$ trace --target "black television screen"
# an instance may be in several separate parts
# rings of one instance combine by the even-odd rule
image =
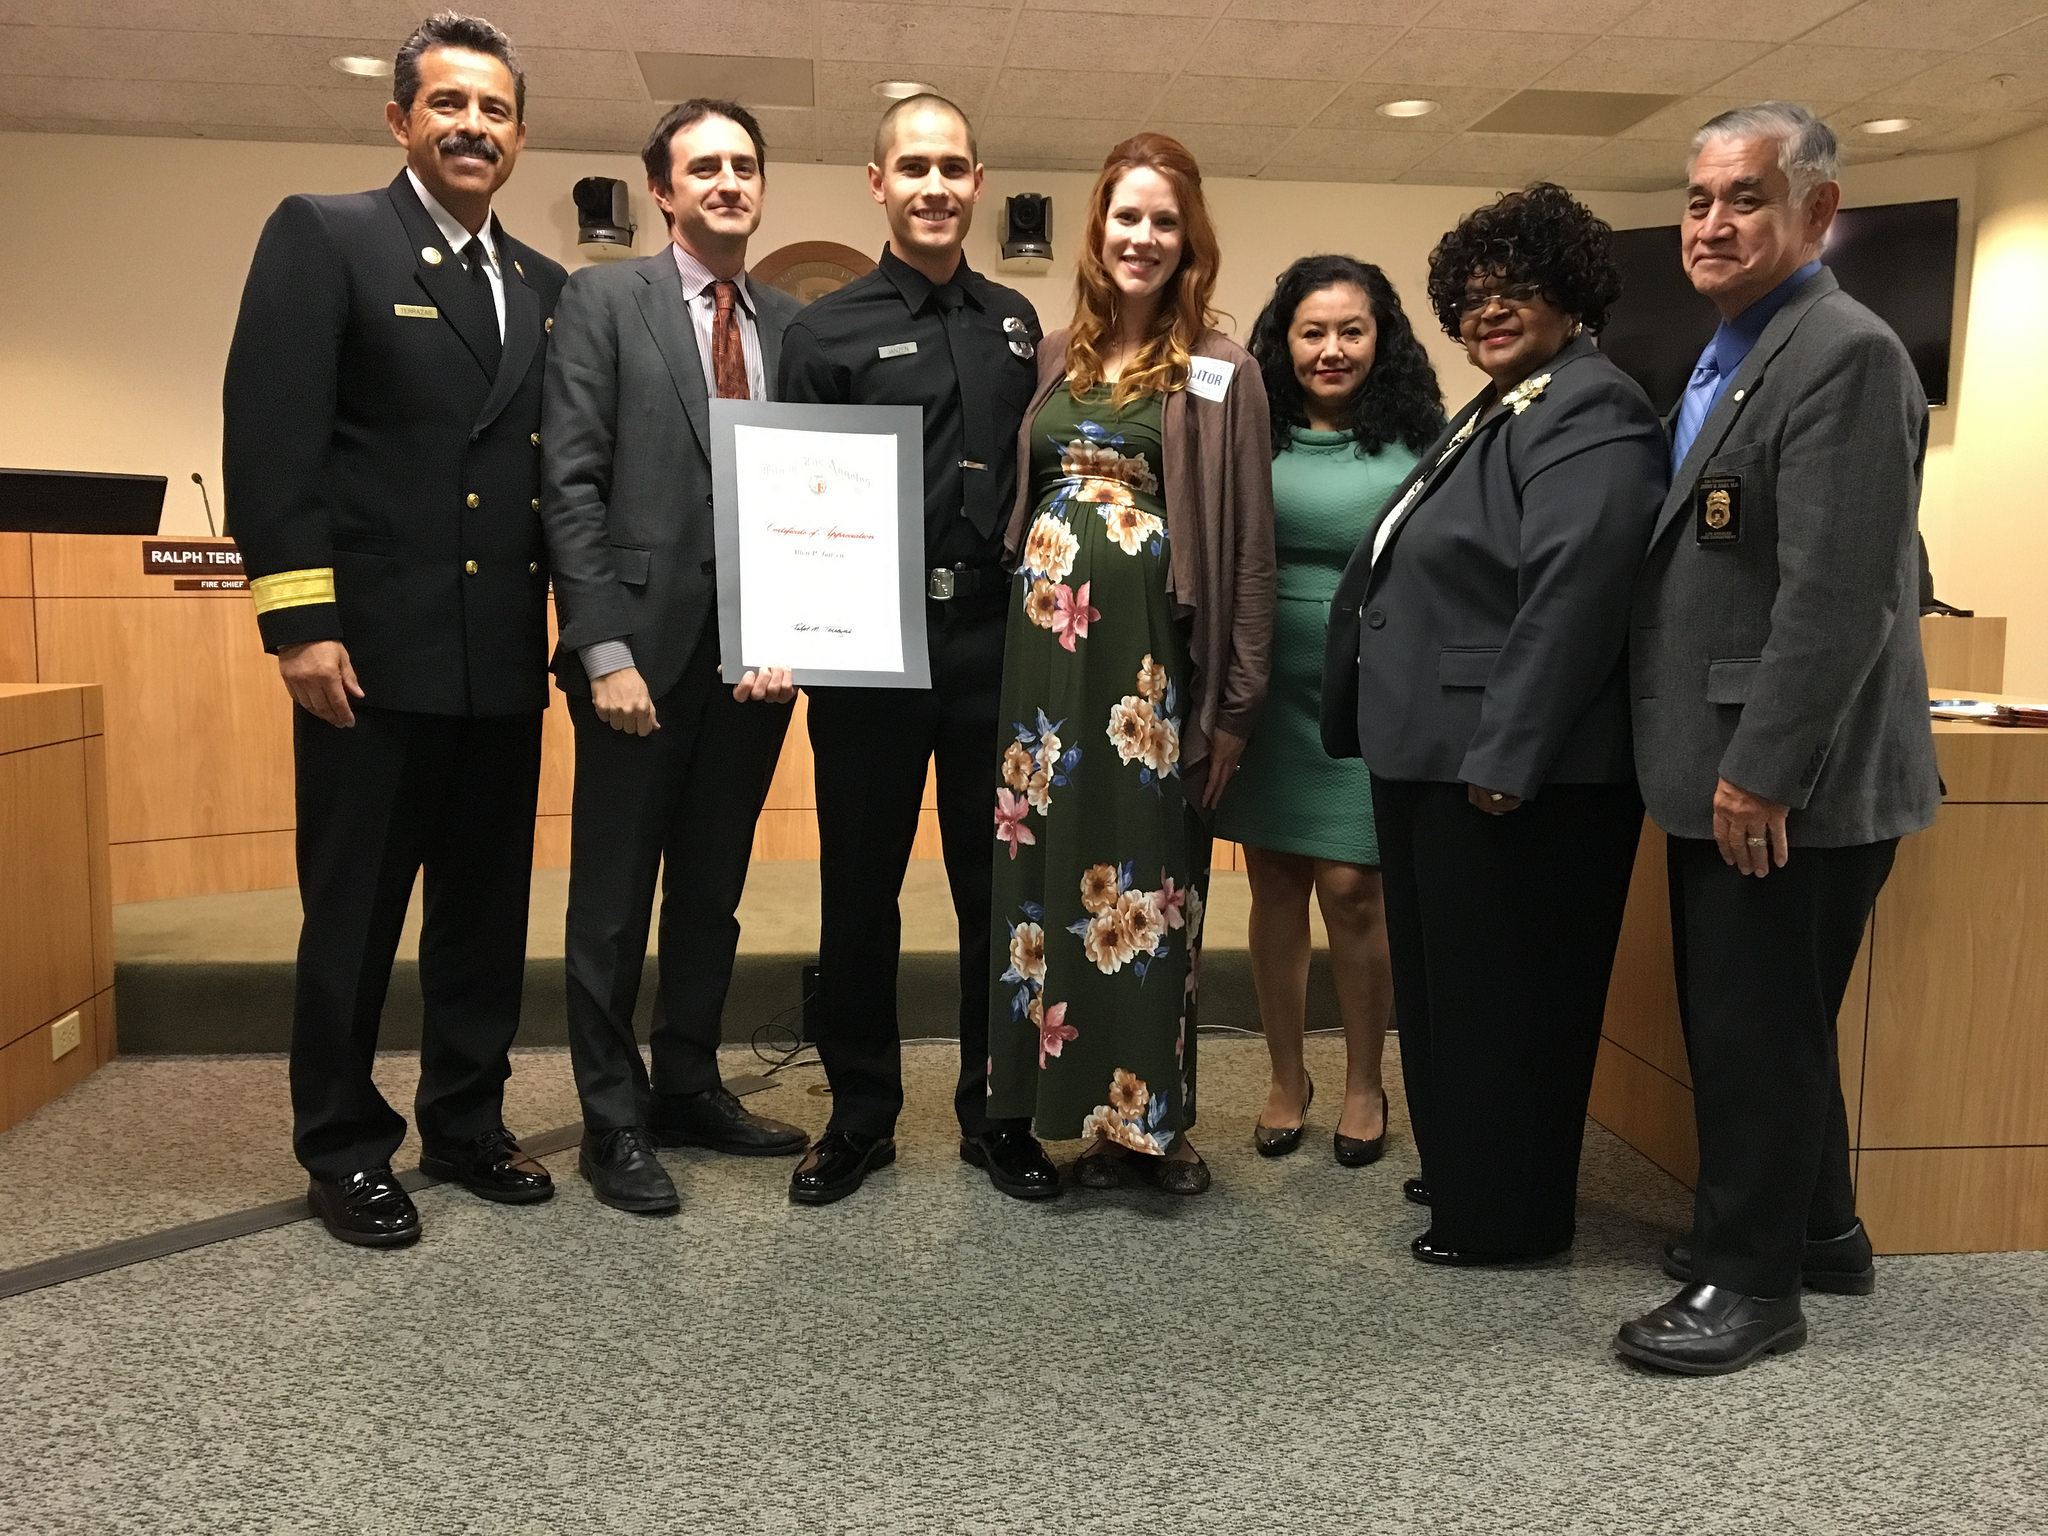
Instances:
[[[1947,404],[1958,227],[1958,202],[1952,199],[1842,209],[1832,227],[1823,257],[1844,289],[1892,326],[1907,348],[1930,404]],[[1601,348],[1644,387],[1660,411],[1669,411],[1676,403],[1719,319],[1711,304],[1693,290],[1681,267],[1678,225],[1616,231],[1613,250],[1625,285],[1601,338]]]

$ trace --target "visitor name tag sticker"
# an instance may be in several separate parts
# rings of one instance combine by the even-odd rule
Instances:
[[[878,358],[887,359],[914,354],[918,349],[918,344],[914,341],[900,343],[878,347]]]
[[[1188,390],[1201,398],[1218,402],[1223,400],[1236,365],[1228,361],[1206,357],[1195,357],[1191,359]]]

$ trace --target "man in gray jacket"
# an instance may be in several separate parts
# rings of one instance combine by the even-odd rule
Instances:
[[[1916,518],[1927,429],[1927,404],[1902,343],[1874,314],[1842,293],[1818,257],[1840,200],[1835,135],[1802,107],[1776,101],[1716,116],[1695,138],[1681,248],[1690,279],[1723,316],[1674,414],[1673,482],[1655,530],[1635,604],[1630,672],[1636,759],[1647,808],[1667,834],[1676,973],[1694,1086],[1700,1156],[1693,1233],[1665,1251],[1665,1268],[1686,1284],[1672,1301],[1621,1327],[1618,1351],[1653,1366],[1696,1375],[1731,1371],[1805,1341],[1800,1286],[1862,1294],[1874,1283],[1870,1244],[1855,1214],[1834,1025],[1864,928],[1901,836],[1930,825],[1940,798],[1916,616]]]
[[[709,398],[765,398],[777,371],[782,333],[799,306],[780,292],[749,282],[743,265],[765,186],[765,148],[756,120],[735,102],[693,99],[667,111],[642,151],[652,195],[667,216],[673,243],[651,258],[574,272],[555,313],[540,436],[545,463],[540,509],[549,544],[560,635],[553,671],[568,700],[577,748],[566,957],[570,1045],[586,1132],[578,1165],[600,1201],[626,1211],[663,1214],[679,1204],[655,1145],[700,1145],[739,1155],[796,1154],[807,1142],[801,1130],[751,1115],[721,1084],[716,1053],[739,933],[736,917],[757,821],[778,758],[795,692],[785,671],[721,682],[711,499]],[[652,1082],[640,1055],[634,1022],[657,871],[665,868],[659,988],[651,1037]]]

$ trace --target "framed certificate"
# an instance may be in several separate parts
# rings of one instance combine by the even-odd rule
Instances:
[[[711,403],[713,487],[722,663],[725,677],[736,680],[744,670],[788,666],[800,686],[928,687],[930,683],[925,620],[925,553],[921,410],[917,407],[833,405],[715,399]]]

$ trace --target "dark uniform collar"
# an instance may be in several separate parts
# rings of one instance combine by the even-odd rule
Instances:
[[[941,287],[957,289],[964,301],[977,309],[984,308],[981,291],[982,279],[967,263],[963,256],[948,284],[935,285],[921,272],[899,258],[886,245],[878,263],[878,268],[897,290],[912,314],[922,313],[926,307],[933,304]]]

